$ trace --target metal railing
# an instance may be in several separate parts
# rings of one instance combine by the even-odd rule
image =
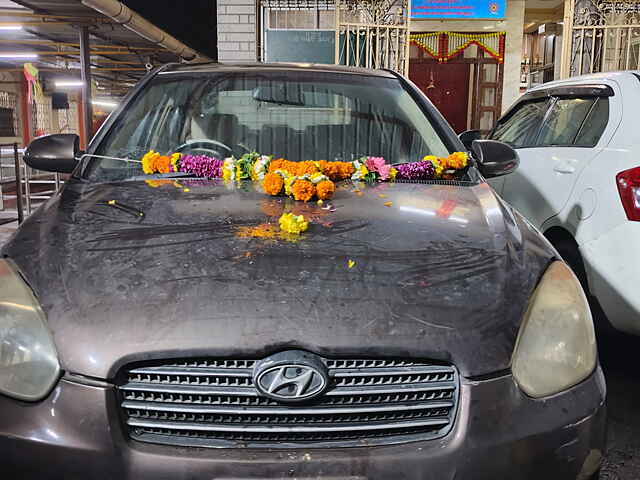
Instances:
[[[17,143],[10,144],[0,144],[0,212],[15,212],[19,223],[23,221],[24,217],[29,215],[43,202],[59,191],[64,182],[59,173],[52,173],[35,170],[25,164],[22,157],[24,149],[19,148]],[[15,193],[7,193],[9,187],[15,187]],[[15,200],[15,208],[8,208],[8,204]]]

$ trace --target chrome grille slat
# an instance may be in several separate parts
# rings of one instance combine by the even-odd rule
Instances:
[[[157,384],[133,383],[129,383],[120,387],[120,389],[125,390],[145,391],[154,392],[185,394],[198,395],[236,395],[257,396],[256,390],[251,388],[214,388],[196,385],[179,385]]]
[[[456,412],[459,389],[458,373],[453,366],[420,361],[393,359],[322,359],[329,372],[329,387],[321,396],[306,404],[283,404],[260,395],[253,384],[253,370],[259,360],[207,359],[187,359],[134,367],[125,372],[126,380],[119,388],[130,434],[134,439],[172,445],[216,447],[234,447],[239,442],[247,446],[276,448],[283,447],[340,446],[386,444],[442,437],[452,428]]]
[[[337,431],[342,431],[346,429],[350,431],[362,431],[412,428],[430,426],[441,426],[449,424],[447,419],[435,419],[412,422],[401,422],[390,425],[388,424],[378,424],[335,426],[310,427],[306,426],[285,427],[279,426],[246,426],[216,425],[212,429],[212,425],[197,423],[175,422],[164,422],[142,421],[130,418],[126,423],[133,427],[156,428],[182,430],[195,430],[231,432],[270,433],[314,433],[316,432],[321,433]]]
[[[400,374],[397,368],[372,368],[364,370],[359,368],[337,369],[333,375],[335,378],[346,377],[375,376],[394,375],[405,375],[428,374],[452,374],[453,370],[449,367],[431,366],[424,366],[420,367],[402,367],[403,369]]]
[[[294,410],[286,407],[270,408],[245,408],[240,411],[234,408],[219,408],[207,406],[190,405],[186,406],[176,406],[171,404],[147,402],[140,402],[127,400],[122,403],[122,407],[129,410],[133,409],[188,413],[231,414],[241,414],[246,415],[250,414],[261,415],[319,415],[385,412],[403,410],[424,410],[448,408],[453,406],[453,401],[441,402],[436,402],[427,404],[382,406],[351,408],[333,408],[329,407],[315,408],[309,408],[301,407]]]
[[[228,368],[213,368],[205,367],[201,368],[193,367],[188,367],[184,368],[173,366],[162,366],[158,367],[139,368],[130,370],[129,374],[146,375],[175,375],[212,376],[235,377],[252,377],[252,369],[237,369],[233,370]]]
[[[336,388],[325,393],[326,396],[347,395],[364,395],[373,393],[377,394],[398,393],[420,392],[446,389],[451,390],[455,389],[456,385],[452,382],[439,382],[436,384],[425,384],[407,385],[399,384],[392,386],[385,385],[382,388],[374,386],[348,387]]]

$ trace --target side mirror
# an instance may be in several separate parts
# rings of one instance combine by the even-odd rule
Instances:
[[[33,140],[24,152],[24,160],[27,165],[34,169],[52,172],[67,173],[71,173],[75,168],[78,163],[76,159],[79,149],[79,137],[74,134],[54,134],[40,137]]]
[[[485,178],[489,178],[496,177],[508,174],[514,171],[519,166],[519,158],[518,154],[513,148],[506,144],[498,141],[490,140],[475,140],[472,144],[472,151],[480,171]]]
[[[468,130],[459,134],[459,138],[468,151],[472,151],[472,145],[475,140],[481,140],[481,130]]]

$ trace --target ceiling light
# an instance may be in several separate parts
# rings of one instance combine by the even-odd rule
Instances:
[[[93,100],[92,103],[93,105],[106,107],[113,108],[117,107],[119,103],[109,101],[95,100]]]
[[[13,31],[18,30],[22,30],[22,25],[0,25],[0,30],[11,30]]]
[[[35,53],[0,53],[0,58],[7,59],[35,59],[39,56]]]
[[[67,80],[63,81],[56,81],[55,84],[56,87],[80,87],[84,86],[84,82],[81,80]]]

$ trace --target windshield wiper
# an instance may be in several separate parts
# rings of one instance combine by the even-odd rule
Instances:
[[[146,215],[143,211],[131,206],[122,203],[114,199],[115,200],[110,200],[102,202],[99,202],[95,205],[107,206],[116,209],[133,216],[138,218],[142,218]]]

